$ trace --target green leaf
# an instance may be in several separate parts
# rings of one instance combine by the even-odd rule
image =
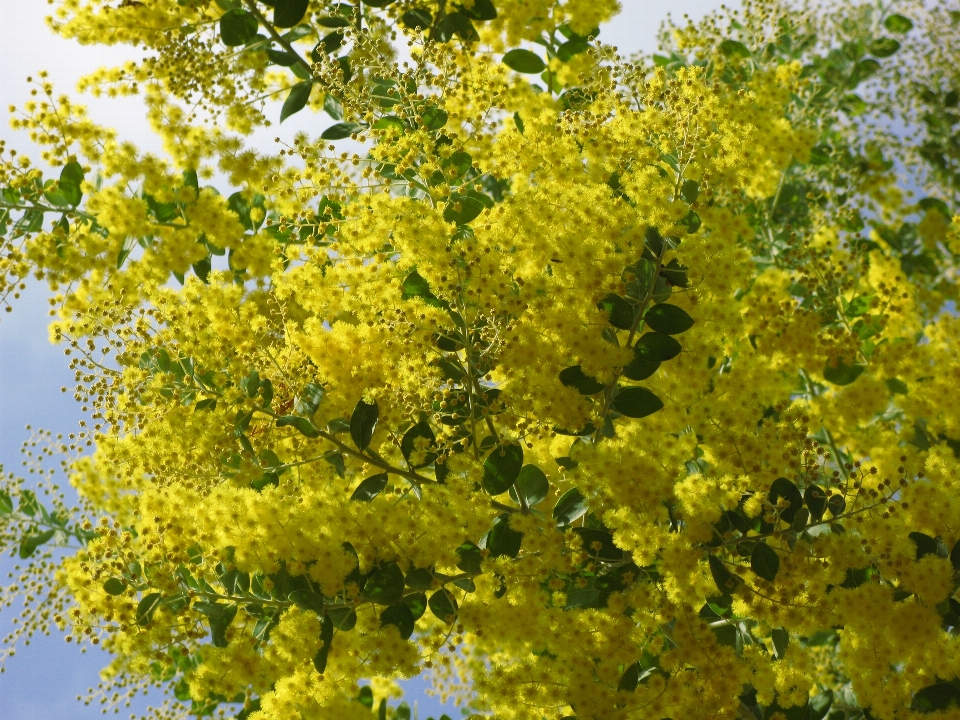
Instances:
[[[587,527],[577,527],[572,530],[581,537],[583,550],[592,558],[608,561],[620,561],[623,557],[623,551],[614,544],[612,534],[604,530],[600,530]]]
[[[897,378],[890,378],[886,380],[886,385],[891,393],[896,394],[908,394],[909,390],[906,384]]]
[[[236,617],[238,608],[236,604],[231,604],[219,606],[223,608],[218,614],[209,616],[209,621],[211,629],[211,633],[212,643],[214,647],[222,648],[227,647],[228,641],[226,637],[226,633],[230,625]]]
[[[368,447],[372,439],[379,417],[379,409],[376,401],[370,404],[360,400],[353,411],[350,422],[350,435],[360,452]]]
[[[304,17],[308,8],[309,0],[274,0],[274,10],[273,23],[276,28],[291,28],[297,25]]]
[[[294,405],[294,410],[297,414],[309,417],[314,415],[323,399],[324,393],[323,387],[317,383],[308,383],[300,394],[295,398]]]
[[[695,203],[697,201],[699,194],[699,183],[694,180],[686,180],[681,184],[680,195],[684,202],[691,204]]]
[[[725,39],[720,44],[719,49],[726,57],[747,59],[752,57],[752,53],[746,45],[741,42],[731,39]]]
[[[848,365],[843,358],[835,358],[826,362],[823,372],[823,376],[826,381],[838,386],[843,386],[851,384],[862,374],[865,369],[864,365],[856,364]]]
[[[314,58],[317,58],[317,53],[322,52],[328,54],[333,54],[342,47],[345,36],[343,32],[338,30],[330,33],[323,37],[316,45],[312,52]]]
[[[768,546],[762,539],[755,544],[751,557],[751,568],[758,576],[768,581],[773,582],[778,572],[780,562],[779,557],[775,550]]]
[[[720,559],[711,554],[707,556],[711,573],[716,585],[722,594],[732,594],[741,584],[742,580],[728,569]]]
[[[415,9],[405,12],[401,17],[401,21],[404,25],[413,30],[422,30],[430,27],[433,21],[432,14],[428,11],[420,9]]]
[[[769,493],[769,499],[770,503],[776,506],[780,498],[787,500],[789,505],[780,511],[780,517],[788,523],[791,523],[798,510],[803,506],[803,498],[797,486],[791,481],[783,477],[778,477],[771,485]]]
[[[954,545],[951,551],[949,556],[951,563],[955,570],[960,570],[960,539]]]
[[[321,629],[320,634],[321,646],[313,659],[314,666],[318,673],[322,674],[325,670],[333,637],[333,624],[331,618],[327,615],[321,616]]]
[[[474,20],[485,21],[496,19],[497,12],[491,0],[474,0],[472,7],[466,8],[459,4],[457,6],[459,10]]]
[[[876,57],[884,58],[894,55],[900,48],[900,43],[896,40],[892,38],[878,38],[870,44],[870,53]]]
[[[400,634],[403,639],[409,639],[413,633],[415,626],[415,621],[412,613],[409,607],[403,602],[397,602],[384,609],[380,616],[381,627],[392,625],[398,628]]]
[[[449,307],[445,302],[437,298],[432,292],[427,281],[414,270],[404,279],[401,298],[405,300],[417,297],[421,298],[426,304],[444,309]]]
[[[694,325],[694,321],[683,309],[671,304],[661,303],[654,306],[648,310],[644,316],[644,321],[648,327],[657,332],[669,335],[679,334],[688,330]]]
[[[520,550],[523,534],[509,526],[509,514],[505,513],[497,517],[487,537],[486,545],[491,557],[507,557],[516,558]]]
[[[502,60],[505,65],[514,70],[521,73],[532,74],[537,74],[543,72],[547,67],[545,62],[536,54],[530,50],[522,49],[516,49],[508,51],[504,56]]]
[[[631,693],[635,691],[639,683],[639,666],[635,663],[627,667],[618,683],[617,692],[627,692]]]
[[[378,569],[367,581],[363,589],[363,595],[366,600],[381,605],[391,605],[399,601],[402,597],[404,585],[404,576],[396,562],[389,562]]]
[[[405,585],[415,590],[430,590],[433,586],[433,572],[428,568],[419,568],[408,573],[405,577]]]
[[[276,426],[281,427],[290,426],[294,428],[303,435],[309,438],[316,438],[320,436],[320,432],[308,418],[290,415],[286,415],[277,419]]]
[[[161,604],[162,597],[160,593],[155,592],[144,596],[138,604],[136,612],[136,621],[138,625],[143,626],[149,624],[156,610]]]
[[[481,569],[482,555],[480,548],[472,542],[467,541],[459,546],[456,551],[458,555],[459,559],[457,567],[464,572],[474,574],[479,573]]]
[[[953,683],[943,682],[928,686],[918,691],[914,696],[912,705],[913,709],[926,713],[947,709],[951,705],[960,706],[960,690]]]
[[[103,587],[104,591],[111,595],[116,596],[121,594],[126,590],[127,584],[124,580],[115,577],[111,577],[104,582]]]
[[[629,330],[633,326],[634,318],[634,308],[627,300],[615,294],[611,293],[603,298],[598,304],[598,309],[607,313],[610,324],[617,328]]]
[[[562,495],[558,500],[553,510],[552,516],[556,521],[558,527],[565,527],[581,517],[587,512],[587,501],[577,488],[571,488]]]
[[[380,473],[369,477],[360,483],[351,496],[351,500],[369,502],[379,494],[386,487],[388,480],[388,473]]]
[[[518,477],[523,463],[523,450],[521,445],[515,443],[496,446],[484,461],[484,474],[482,482],[485,491],[494,496],[501,494],[509,489],[514,483]]]
[[[77,162],[73,161],[64,166],[61,172],[58,187],[59,193],[69,205],[76,206],[80,204],[83,195],[80,186],[84,179],[84,173],[81,165]]]
[[[327,613],[336,629],[347,632],[353,629],[357,622],[357,616],[355,611],[351,608],[345,607],[339,608],[330,608]]]
[[[35,516],[40,510],[40,504],[34,492],[28,489],[22,489],[19,495],[19,511],[31,517]]]
[[[908,33],[914,26],[912,20],[900,14],[891,14],[884,19],[883,25],[888,30],[900,34]]]
[[[290,53],[271,49],[267,49],[266,53],[270,62],[279,66],[286,67],[292,66],[298,62],[298,57]]]
[[[322,617],[324,613],[324,604],[323,597],[307,588],[300,588],[290,593],[287,599],[293,602],[302,609],[311,611]]]
[[[789,644],[789,632],[783,628],[780,628],[772,630],[771,637],[773,644],[775,653],[778,660],[782,660]]]
[[[468,43],[478,40],[479,36],[469,17],[465,14],[461,12],[452,12],[444,16],[437,26],[433,35],[433,39],[442,42],[447,42],[455,34]]]
[[[0,514],[8,514],[13,512],[13,501],[11,495],[7,492],[3,490],[0,490]]]
[[[563,62],[567,62],[572,59],[575,55],[585,52],[589,49],[590,45],[586,40],[570,40],[561,44],[557,49],[556,54],[558,58]]]
[[[307,103],[309,99],[313,85],[311,81],[304,81],[293,85],[281,109],[280,118],[281,123],[288,117],[300,111]]]
[[[923,533],[919,532],[912,532],[908,534],[909,539],[913,542],[916,547],[916,560],[919,560],[927,555],[932,555],[937,556],[946,554],[946,549],[939,540]]]
[[[433,615],[443,622],[449,624],[455,621],[458,611],[458,606],[455,598],[451,592],[444,588],[442,588],[430,596],[428,604]]]
[[[832,517],[836,517],[842,514],[846,508],[846,503],[845,499],[842,495],[836,494],[829,497],[827,501],[827,509],[831,512]]]
[[[256,36],[259,24],[255,16],[249,12],[234,8],[226,12],[221,18],[219,23],[221,40],[226,46],[239,46],[247,44]]]
[[[424,614],[427,608],[427,598],[424,592],[407,595],[401,600],[410,610],[415,621],[420,619]]]
[[[327,128],[321,135],[321,139],[330,140],[337,140],[349,137],[354,133],[360,132],[364,127],[356,123],[348,122],[344,122],[335,124]]]
[[[603,384],[583,372],[580,365],[576,365],[565,369],[560,372],[558,376],[560,381],[564,386],[573,388],[579,391],[583,395],[592,395],[601,392],[604,388]]]
[[[254,370],[241,380],[239,384],[241,391],[249,398],[254,398],[259,390],[260,382],[259,373],[255,370]]]
[[[444,210],[444,220],[461,225],[467,224],[475,219],[487,208],[492,206],[492,200],[474,191],[469,191],[465,193],[453,193],[447,201]]]
[[[423,112],[422,121],[424,127],[428,130],[433,131],[438,130],[444,126],[448,120],[448,116],[447,112],[440,108],[434,107],[430,107]]]
[[[678,341],[669,335],[657,332],[647,332],[642,335],[635,347],[635,355],[648,362],[660,362],[669,360],[680,354],[682,347]]]
[[[622,371],[623,376],[631,380],[640,381],[651,377],[658,369],[660,365],[660,361],[647,359],[641,356],[639,342],[634,348],[634,357],[629,364],[624,367]]]
[[[436,438],[434,433],[426,421],[421,421],[412,427],[406,432],[401,441],[401,451],[405,459],[409,464],[411,461],[411,457],[414,452],[416,441],[420,438],[428,439],[430,447],[436,447]],[[428,451],[425,456],[418,464],[412,465],[415,468],[426,467],[435,461],[437,456],[435,452]]]
[[[19,547],[19,558],[24,559],[31,557],[37,548],[53,538],[55,531],[53,528],[39,533],[26,534],[21,540]]]
[[[827,507],[827,496],[823,489],[815,485],[810,485],[805,489],[804,496],[804,500],[814,522],[818,522],[822,519]]]
[[[324,98],[323,109],[331,118],[338,121],[342,120],[343,116],[342,104],[336,96],[329,92],[325,92]]]
[[[613,409],[627,417],[636,419],[645,417],[655,413],[664,407],[663,402],[653,393],[645,388],[637,387],[628,387],[620,390],[612,403]]]
[[[513,487],[509,489],[510,496],[514,501],[519,503],[518,490],[527,503],[528,507],[532,507],[544,500],[549,492],[549,483],[545,474],[536,465],[528,464],[521,468]]]

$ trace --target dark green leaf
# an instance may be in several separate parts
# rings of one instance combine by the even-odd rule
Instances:
[[[376,401],[369,404],[360,399],[353,411],[350,422],[350,429],[351,437],[359,450],[363,451],[370,445],[379,417],[379,409]]]
[[[740,585],[743,581],[728,569],[720,559],[711,554],[707,556],[712,576],[718,588],[722,594],[732,594]]]
[[[822,518],[826,510],[827,504],[827,496],[823,489],[815,485],[809,485],[804,492],[804,500],[812,518],[815,522],[819,522]]]
[[[451,592],[444,588],[442,588],[430,596],[428,604],[431,611],[437,618],[446,623],[452,623],[456,618],[458,610],[458,606],[455,598]]]
[[[412,571],[405,576],[405,584],[406,586],[415,590],[430,590],[433,586],[433,572],[428,568],[420,568]]]
[[[324,602],[321,596],[309,589],[305,588],[301,588],[296,590],[289,594],[288,599],[293,602],[302,609],[313,611],[318,615],[323,616],[324,610]]]
[[[329,92],[325,92],[324,99],[323,110],[333,119],[339,121],[343,119],[343,112],[342,105],[338,98]]]
[[[896,378],[890,378],[886,380],[886,384],[890,392],[894,394],[908,394],[909,390],[906,384]]]
[[[303,109],[309,100],[312,88],[312,81],[304,81],[293,85],[281,109],[280,118],[281,123],[288,117]]]
[[[291,28],[297,25],[304,17],[308,8],[309,0],[274,0],[274,8],[273,23],[276,28]]]
[[[770,503],[776,506],[780,498],[787,500],[789,505],[780,511],[780,517],[788,523],[791,523],[798,510],[803,506],[803,498],[799,490],[795,484],[786,478],[780,477],[775,480],[771,485],[769,493],[769,499]]]
[[[251,373],[242,379],[239,384],[241,391],[249,398],[254,398],[257,394],[260,384],[260,380],[259,373],[254,369]]]
[[[321,135],[321,139],[330,140],[337,140],[349,137],[353,134],[361,131],[364,127],[356,123],[348,122],[341,122],[333,125],[324,130]]]
[[[276,421],[276,426],[281,427],[290,426],[294,428],[303,435],[309,438],[316,438],[320,436],[320,432],[308,418],[290,415],[280,417]]]
[[[720,50],[725,56],[746,59],[752,57],[752,54],[748,47],[741,42],[731,39],[725,39],[720,44]]]
[[[894,55],[900,48],[900,43],[892,38],[878,38],[870,44],[870,51],[872,55],[880,58],[884,58]]]
[[[456,551],[458,555],[459,559],[457,567],[464,572],[474,574],[480,572],[481,568],[482,556],[480,548],[472,542],[467,541],[459,546]]]
[[[865,368],[865,366],[858,364],[848,365],[844,359],[840,358],[834,358],[826,363],[823,372],[824,379],[835,385],[844,386],[852,383],[861,375]]]
[[[420,297],[426,304],[445,309],[449,307],[445,302],[437,298],[431,291],[428,282],[414,270],[404,279],[402,290],[402,300],[410,299],[416,297]]]
[[[237,46],[244,45],[249,42],[256,36],[258,28],[258,21],[252,13],[234,8],[226,12],[221,18],[219,23],[221,40],[227,46]]]
[[[318,673],[322,674],[325,670],[330,648],[333,638],[333,634],[334,628],[332,620],[328,615],[321,616],[321,629],[320,634],[321,646],[313,659],[314,666]]]
[[[580,365],[576,365],[565,369],[560,372],[558,377],[560,381],[564,386],[573,388],[579,391],[583,395],[592,395],[601,392],[605,387],[594,378],[587,375],[583,372]]]
[[[549,483],[545,474],[535,465],[529,464],[522,467],[516,479],[515,486],[509,489],[510,495],[515,502],[519,502],[517,495],[517,489],[525,500],[528,506],[533,507],[543,500],[549,492]]]
[[[352,608],[344,607],[339,608],[330,608],[327,612],[335,628],[346,632],[351,630],[355,627],[357,620],[356,612]]]
[[[11,495],[5,491],[0,490],[0,514],[10,514],[13,510],[13,501]]]
[[[680,195],[684,202],[691,204],[695,203],[697,201],[699,194],[699,183],[694,180],[686,180],[681,184]]]
[[[438,130],[444,126],[448,120],[448,116],[447,112],[440,108],[434,107],[430,107],[423,112],[422,122],[425,129],[433,131]]]
[[[612,404],[613,409],[627,417],[636,419],[648,416],[657,412],[664,407],[663,402],[653,393],[645,388],[637,387],[628,387],[620,390],[616,396]]]
[[[605,296],[598,304],[598,309],[607,313],[608,319],[611,325],[620,329],[625,329],[629,330],[633,325],[634,319],[634,308],[627,300],[615,294],[612,293]]]
[[[789,632],[782,628],[772,630],[771,637],[774,647],[774,649],[777,659],[783,659],[789,643]]]
[[[223,608],[217,615],[209,615],[209,621],[211,630],[212,646],[221,648],[227,647],[228,643],[226,636],[226,632],[236,616],[238,607],[234,604],[219,606]]]
[[[486,548],[490,551],[490,556],[495,558],[504,556],[514,558],[519,554],[523,533],[512,529],[509,525],[509,514],[505,513],[497,518],[487,536]]]
[[[543,72],[547,67],[545,62],[536,54],[529,50],[523,49],[514,49],[506,53],[503,58],[503,63],[512,69],[520,73],[535,74]]]
[[[298,62],[298,57],[290,53],[271,49],[267,49],[266,53],[270,62],[283,67],[290,67]]]
[[[584,40],[570,40],[561,44],[557,49],[556,53],[558,58],[563,62],[567,62],[576,55],[587,51],[590,46],[588,42]]]
[[[457,192],[451,195],[444,208],[444,220],[461,225],[468,224],[479,216],[488,205],[476,193],[470,192],[465,194]]]
[[[895,33],[902,34],[909,32],[914,27],[912,20],[900,14],[891,14],[885,18],[883,23],[885,28],[890,31]]]
[[[410,610],[414,620],[419,620],[425,613],[427,606],[427,599],[425,593],[420,592],[405,596],[402,601]]]
[[[103,585],[104,591],[111,595],[116,596],[122,594],[125,590],[127,586],[126,582],[120,578],[110,577]]]
[[[960,706],[960,690],[953,683],[943,682],[928,686],[918,691],[914,696],[912,707],[921,712],[927,713],[946,709],[951,705]]]
[[[511,487],[518,477],[523,463],[523,450],[520,444],[510,444],[496,446],[484,461],[484,474],[482,482],[485,491],[494,496],[505,492]]]
[[[351,500],[368,502],[377,496],[386,487],[388,480],[388,473],[380,473],[367,478],[359,484],[351,496]]]
[[[335,28],[349,27],[350,23],[348,19],[340,15],[332,16],[317,18],[316,23],[324,27]],[[370,5],[369,1],[367,4]]]
[[[844,497],[839,494],[829,496],[827,503],[827,508],[833,517],[836,517],[842,514],[846,508],[846,502]]]
[[[768,581],[773,582],[778,572],[780,562],[779,557],[775,550],[768,546],[762,539],[755,544],[751,557],[751,568],[760,577]]]
[[[669,335],[679,334],[688,330],[694,325],[694,321],[683,309],[671,304],[661,303],[654,306],[648,310],[644,316],[644,321],[648,327],[657,332]]]
[[[46,531],[24,535],[19,544],[19,558],[24,559],[31,557],[37,548],[53,538],[55,531],[53,528]]]
[[[634,359],[622,369],[623,376],[631,380],[640,381],[649,378],[656,372],[660,365],[660,361],[647,359],[641,355],[639,342],[634,348]]]
[[[472,7],[466,8],[459,4],[457,6],[459,10],[474,20],[485,21],[496,19],[497,12],[491,0],[474,0]]]
[[[308,383],[300,394],[295,398],[294,405],[294,410],[297,414],[309,417],[313,416],[322,401],[324,394],[324,389],[319,383]]]
[[[919,560],[927,555],[932,555],[936,556],[941,554],[941,543],[936,539],[930,536],[920,532],[911,532],[908,536],[916,547],[916,559]]]
[[[608,531],[584,527],[579,527],[572,530],[581,538],[583,550],[592,558],[608,561],[617,561],[623,559],[623,551],[615,545],[612,535]]]
[[[587,512],[587,501],[577,488],[571,488],[562,495],[558,500],[553,510],[552,516],[556,521],[558,527],[565,527],[581,517]]]
[[[639,682],[639,666],[635,663],[627,667],[618,683],[617,692],[635,692]]]
[[[433,19],[430,12],[422,9],[416,9],[405,12],[401,17],[401,21],[404,25],[413,30],[421,30],[430,27]]]
[[[460,37],[463,41],[470,42],[478,40],[479,36],[469,17],[465,14],[461,12],[450,12],[438,23],[432,38],[441,42],[447,42],[455,34]]]
[[[660,362],[669,360],[680,354],[682,347],[678,341],[669,335],[657,332],[647,332],[642,335],[635,347],[635,355],[648,362]]]
[[[951,563],[955,570],[960,570],[960,539],[954,545],[950,553],[950,559]]]
[[[436,447],[436,438],[434,433],[427,422],[421,421],[412,427],[406,432],[401,441],[401,452],[409,464],[416,447],[416,441],[421,438],[425,438],[428,442],[429,447]],[[411,464],[415,468],[426,467],[435,461],[437,456],[435,452],[428,451],[422,459],[416,464]]]
[[[335,31],[322,38],[314,48],[313,53],[323,52],[329,54],[335,53],[343,44],[345,36],[342,31]]]
[[[399,601],[402,597],[404,585],[404,576],[396,562],[390,562],[379,568],[367,581],[363,589],[363,598],[380,605],[391,605]]]
[[[409,639],[413,633],[415,626],[415,620],[409,607],[404,602],[396,602],[383,610],[380,616],[381,627],[392,625],[398,628],[400,634],[403,639]]]
[[[138,604],[136,612],[136,621],[138,625],[143,626],[149,624],[156,609],[160,606],[162,597],[160,593],[155,592],[144,596]]]

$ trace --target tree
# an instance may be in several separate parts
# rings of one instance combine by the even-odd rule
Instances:
[[[597,39],[597,27],[617,10],[614,1],[186,0],[108,4],[89,0],[63,4],[53,25],[67,38],[148,48],[148,59],[90,77],[91,88],[143,94],[168,157],[143,155],[39,80],[40,101],[20,109],[13,126],[31,131],[60,176],[47,179],[25,159],[6,156],[0,178],[5,298],[33,273],[57,291],[53,336],[66,346],[89,421],[78,436],[44,451],[63,458],[83,507],[69,510],[46,474],[46,498],[10,475],[0,496],[0,542],[24,560],[19,587],[29,590],[23,633],[60,627],[71,641],[101,644],[114,653],[104,694],[161,684],[169,689],[168,715],[232,714],[252,720],[386,717],[389,680],[429,672],[438,687],[467,698],[473,712],[505,718],[903,718],[936,710],[959,713],[960,554],[957,264],[960,10],[902,2],[804,10],[764,1],[666,31],[660,54],[626,61]],[[316,137],[298,136],[273,154],[244,146],[246,134],[310,107],[335,121]]]

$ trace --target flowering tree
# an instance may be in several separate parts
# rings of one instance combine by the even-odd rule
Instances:
[[[960,508],[959,321],[954,311],[960,239],[950,215],[960,202],[960,10],[905,2],[805,9],[760,1],[664,32],[661,54],[624,60],[596,36],[618,8],[615,0],[123,0],[63,0],[51,24],[65,38],[143,48],[147,59],[98,72],[83,82],[94,93],[141,94],[166,156],[143,154],[39,79],[36,100],[14,111],[13,128],[28,130],[56,173],[49,178],[10,151],[0,167],[3,294],[9,306],[31,274],[55,289],[52,335],[70,357],[87,421],[67,441],[42,437],[31,461],[59,456],[83,503],[71,510],[43,466],[39,490],[10,475],[0,491],[0,543],[23,560],[4,601],[28,595],[16,635],[62,629],[70,642],[101,644],[114,653],[101,689],[107,709],[152,684],[169,689],[162,717],[231,714],[243,720],[410,717],[407,705],[391,706],[395,679],[426,673],[439,691],[495,718],[891,719],[938,711],[960,718]],[[332,118],[272,153],[243,144],[252,130],[310,110]]]

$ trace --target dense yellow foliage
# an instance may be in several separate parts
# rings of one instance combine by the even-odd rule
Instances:
[[[81,432],[47,454],[93,453],[65,463],[83,505],[72,517],[57,498],[48,510],[14,477],[0,494],[0,541],[28,561],[17,589],[50,597],[25,611],[24,633],[59,625],[70,641],[100,643],[114,654],[103,693],[161,683],[172,693],[166,715],[238,712],[252,720],[368,717],[397,692],[393,680],[426,673],[440,693],[494,718],[811,718],[905,718],[932,710],[960,718],[960,485],[960,322],[955,313],[960,183],[957,123],[960,11],[906,4],[801,10],[765,1],[666,32],[661,55],[624,60],[593,36],[618,10],[613,0],[498,0],[365,2],[208,0],[62,0],[50,22],[65,38],[145,48],[147,59],[99,71],[82,82],[93,93],[143,95],[166,155],[145,155],[38,78],[37,100],[14,110],[12,127],[30,132],[59,181],[8,152],[0,169],[4,296],[11,301],[31,273],[55,288],[52,340],[66,345],[87,419]],[[283,113],[324,110],[340,123],[323,134],[291,137],[278,127],[279,151],[248,147],[243,138],[281,113],[274,96],[285,98]]]

